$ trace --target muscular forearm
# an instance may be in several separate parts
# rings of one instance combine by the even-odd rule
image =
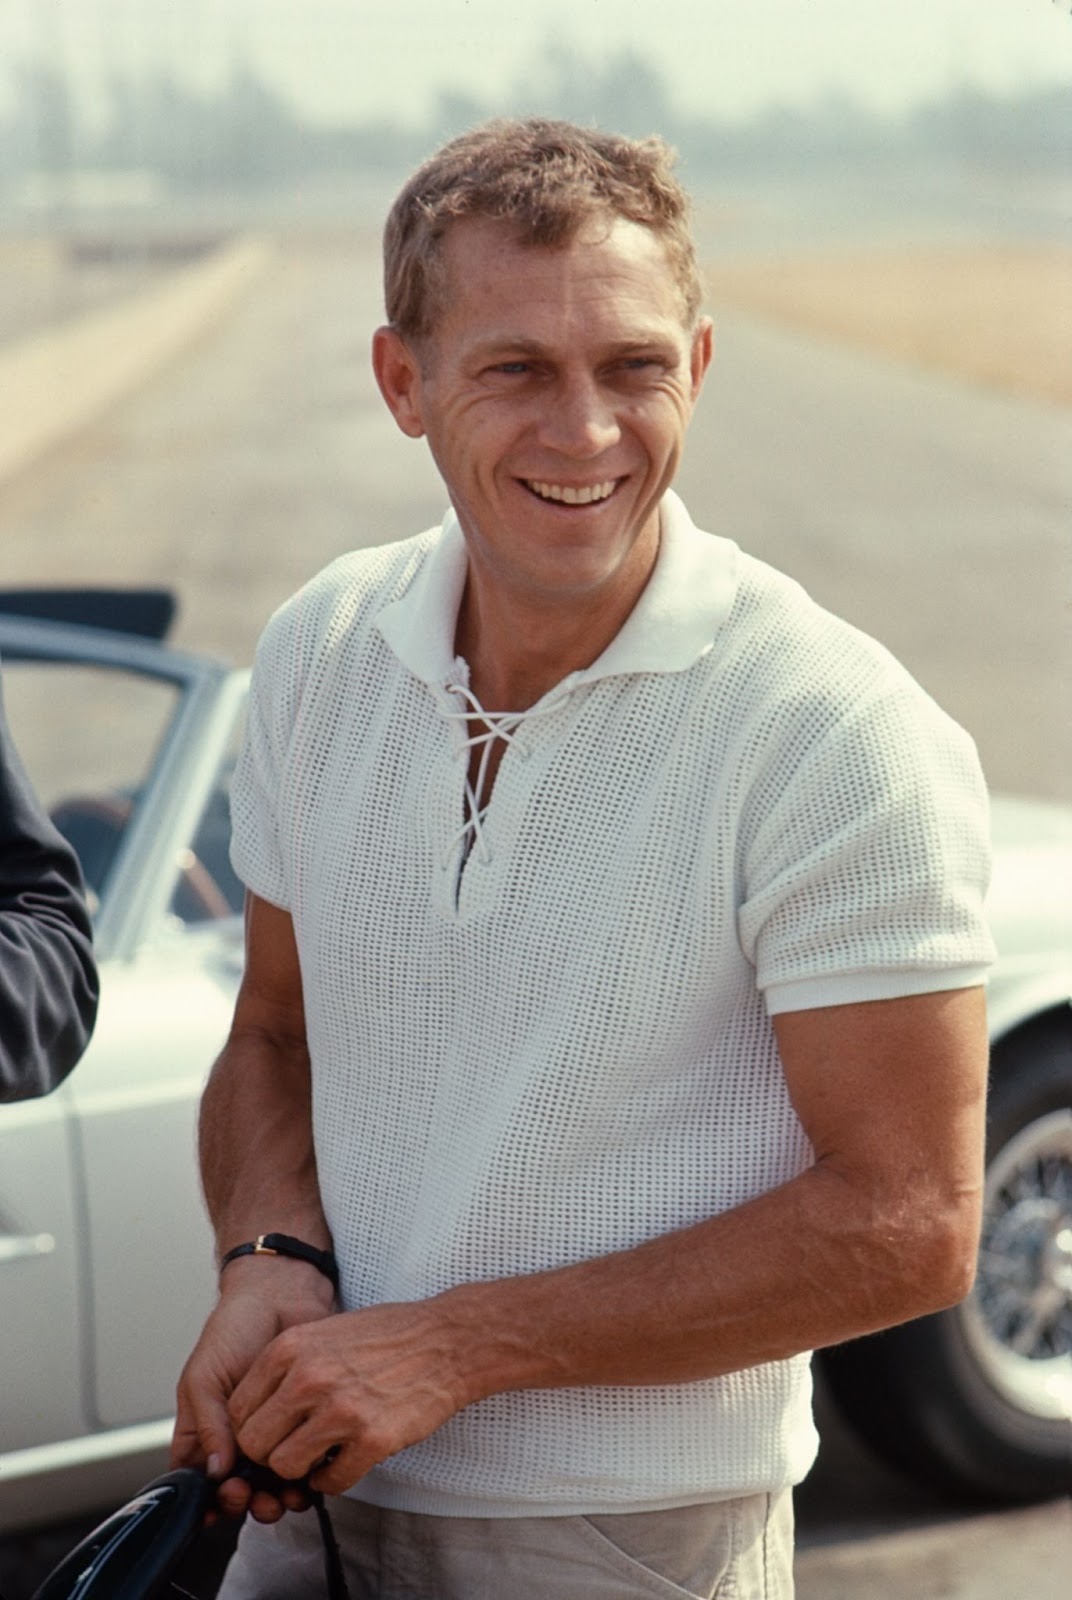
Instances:
[[[817,1157],[813,1166],[794,1180],[716,1218],[621,1253],[527,1279],[462,1287],[445,1297],[441,1312],[484,1331],[462,1371],[477,1393],[518,1386],[672,1382],[713,1376],[833,1343],[939,1309],[966,1294],[974,1268],[981,1206],[987,1035],[982,991],[970,989],[781,1016],[776,1024],[787,1083]]]
[[[319,1196],[312,1132],[310,1071],[298,960],[290,917],[284,911],[250,895],[247,905],[247,961],[230,1037],[213,1070],[201,1105],[200,1148],[203,1186],[220,1256],[263,1233],[286,1232],[322,1249],[331,1243]],[[206,1465],[213,1476],[228,1477],[235,1459],[235,1436],[227,1411],[231,1394],[269,1347],[289,1330],[335,1320],[334,1284],[312,1264],[289,1257],[258,1254],[233,1259],[222,1272],[220,1297],[180,1378],[172,1455],[175,1465]],[[249,1488],[232,1479],[220,1502],[237,1514],[247,1508]],[[274,1497],[264,1496],[259,1511],[270,1519],[282,1510]]]
[[[547,1272],[458,1286],[428,1300],[371,1307],[287,1329],[258,1357],[230,1398],[229,1416],[242,1447],[286,1476],[300,1474],[331,1451],[334,1458],[314,1479],[325,1492],[340,1493],[383,1459],[427,1436],[461,1408],[498,1392],[535,1388],[678,1383],[712,1377],[820,1347],[940,1308],[961,1298],[971,1282],[979,1222],[985,1089],[985,1017],[978,991],[795,1014],[779,1022],[779,1042],[792,1099],[815,1154],[814,1166],[791,1181],[721,1215],[628,1249]]]
[[[952,1200],[917,1196],[912,1207],[888,1201],[819,1165],[798,1179],[732,1212],[636,1248],[552,1272],[461,1287],[440,1297],[437,1310],[452,1328],[460,1391],[470,1399],[512,1388],[615,1384],[659,1384],[703,1379],[830,1344],[937,1309],[962,1297],[969,1285],[974,1256],[977,1208],[974,1195]]]
[[[228,1407],[241,1448],[286,1476],[298,1476],[331,1451],[335,1459],[313,1479],[325,1492],[341,1493],[378,1462],[425,1437],[463,1407],[499,1392],[532,1388],[679,1383],[710,1377],[819,1346],[935,1308],[964,1292],[974,1234],[974,1205],[923,1205],[911,1214],[879,1205],[830,1170],[817,1169],[731,1213],[629,1250],[554,1271],[461,1286],[431,1299],[343,1313],[282,1333],[248,1371]]]
[[[205,1088],[200,1117],[200,1154],[203,1188],[220,1253],[261,1233],[276,1231],[291,1234],[321,1248],[331,1241],[320,1201],[312,1139],[309,1062],[303,1039],[272,1034],[237,1024]]]

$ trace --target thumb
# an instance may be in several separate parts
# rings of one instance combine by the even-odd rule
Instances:
[[[180,1385],[175,1426],[171,1445],[170,1458],[172,1468],[191,1466],[203,1469],[212,1480],[220,1481],[230,1473],[236,1461],[237,1448],[223,1397],[203,1392],[194,1397]]]

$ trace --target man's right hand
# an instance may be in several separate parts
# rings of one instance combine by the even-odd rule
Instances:
[[[293,1235],[323,1249],[332,1245],[320,1200],[311,1121],[311,1072],[306,1037],[300,965],[292,919],[285,910],[248,893],[246,920],[246,960],[231,1031],[206,1085],[199,1122],[200,1167],[206,1205],[221,1255],[241,1242],[271,1230]],[[296,1325],[318,1321],[335,1310],[334,1292],[328,1279],[307,1262],[264,1254],[238,1257],[221,1274],[220,1297],[179,1380],[172,1462],[204,1469],[219,1484],[218,1505],[226,1514],[241,1514],[249,1505],[258,1521],[276,1520],[285,1503],[232,1475],[238,1453],[227,1409],[229,1398],[256,1359],[277,1335]]]
[[[316,1321],[332,1313],[335,1299],[329,1283],[311,1265],[286,1259],[257,1257],[234,1261],[224,1271],[220,1298],[183,1370],[177,1389],[177,1416],[171,1451],[171,1465],[199,1467],[218,1483],[217,1505],[226,1515],[240,1515],[249,1508],[258,1521],[276,1521],[285,1509],[302,1510],[306,1502],[299,1493],[281,1500],[262,1491],[253,1496],[247,1482],[231,1475],[238,1453],[227,1410],[227,1400],[257,1357],[279,1333],[298,1324]]]

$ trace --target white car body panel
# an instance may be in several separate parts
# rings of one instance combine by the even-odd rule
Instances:
[[[5,1448],[23,1448],[74,1435],[85,1430],[82,1308],[80,1303],[76,1194],[66,1108],[56,1095],[50,1099],[0,1108],[0,1347],[3,1351],[5,1376],[0,1394],[0,1432]],[[41,1369],[41,1352],[46,1348],[51,1369],[48,1385],[25,1381]],[[0,1484],[4,1460],[0,1456]]]
[[[1072,808],[1011,797],[996,797],[991,808],[995,864],[986,908],[998,943],[1000,960],[991,972],[988,988],[988,1015],[991,1040],[998,1040],[1029,1017],[1069,1004],[1072,997]]]
[[[86,1287],[93,1381],[87,1407],[93,1424],[107,1429],[158,1417],[211,1304],[214,1284],[212,1237],[201,1204],[196,1164],[196,1109],[207,1071],[225,1039],[233,1007],[234,983],[225,984],[205,964],[221,937],[213,930],[186,936],[185,943],[200,946],[193,964],[188,950],[165,945],[103,974],[102,1020],[91,1049],[70,1083],[87,1205],[83,1216],[89,1273]]]

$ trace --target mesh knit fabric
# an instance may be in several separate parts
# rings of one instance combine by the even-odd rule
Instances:
[[[235,867],[254,892],[293,913],[305,987],[319,1175],[348,1307],[428,1296],[458,1282],[531,1272],[623,1248],[738,1205],[804,1170],[811,1152],[788,1098],[769,1020],[775,1012],[977,984],[993,952],[980,914],[988,868],[986,797],[971,743],[880,646],[815,606],[795,584],[692,525],[680,501],[666,497],[659,564],[630,619],[600,661],[560,683],[513,731],[474,850],[467,839],[466,734],[452,634],[466,563],[457,521],[403,544],[344,556],[276,614],[257,654],[249,732],[233,794]],[[494,1516],[645,1508],[778,1488],[803,1477],[815,1453],[806,1355],[697,1384],[496,1394],[375,1470],[354,1492],[398,1509]]]

